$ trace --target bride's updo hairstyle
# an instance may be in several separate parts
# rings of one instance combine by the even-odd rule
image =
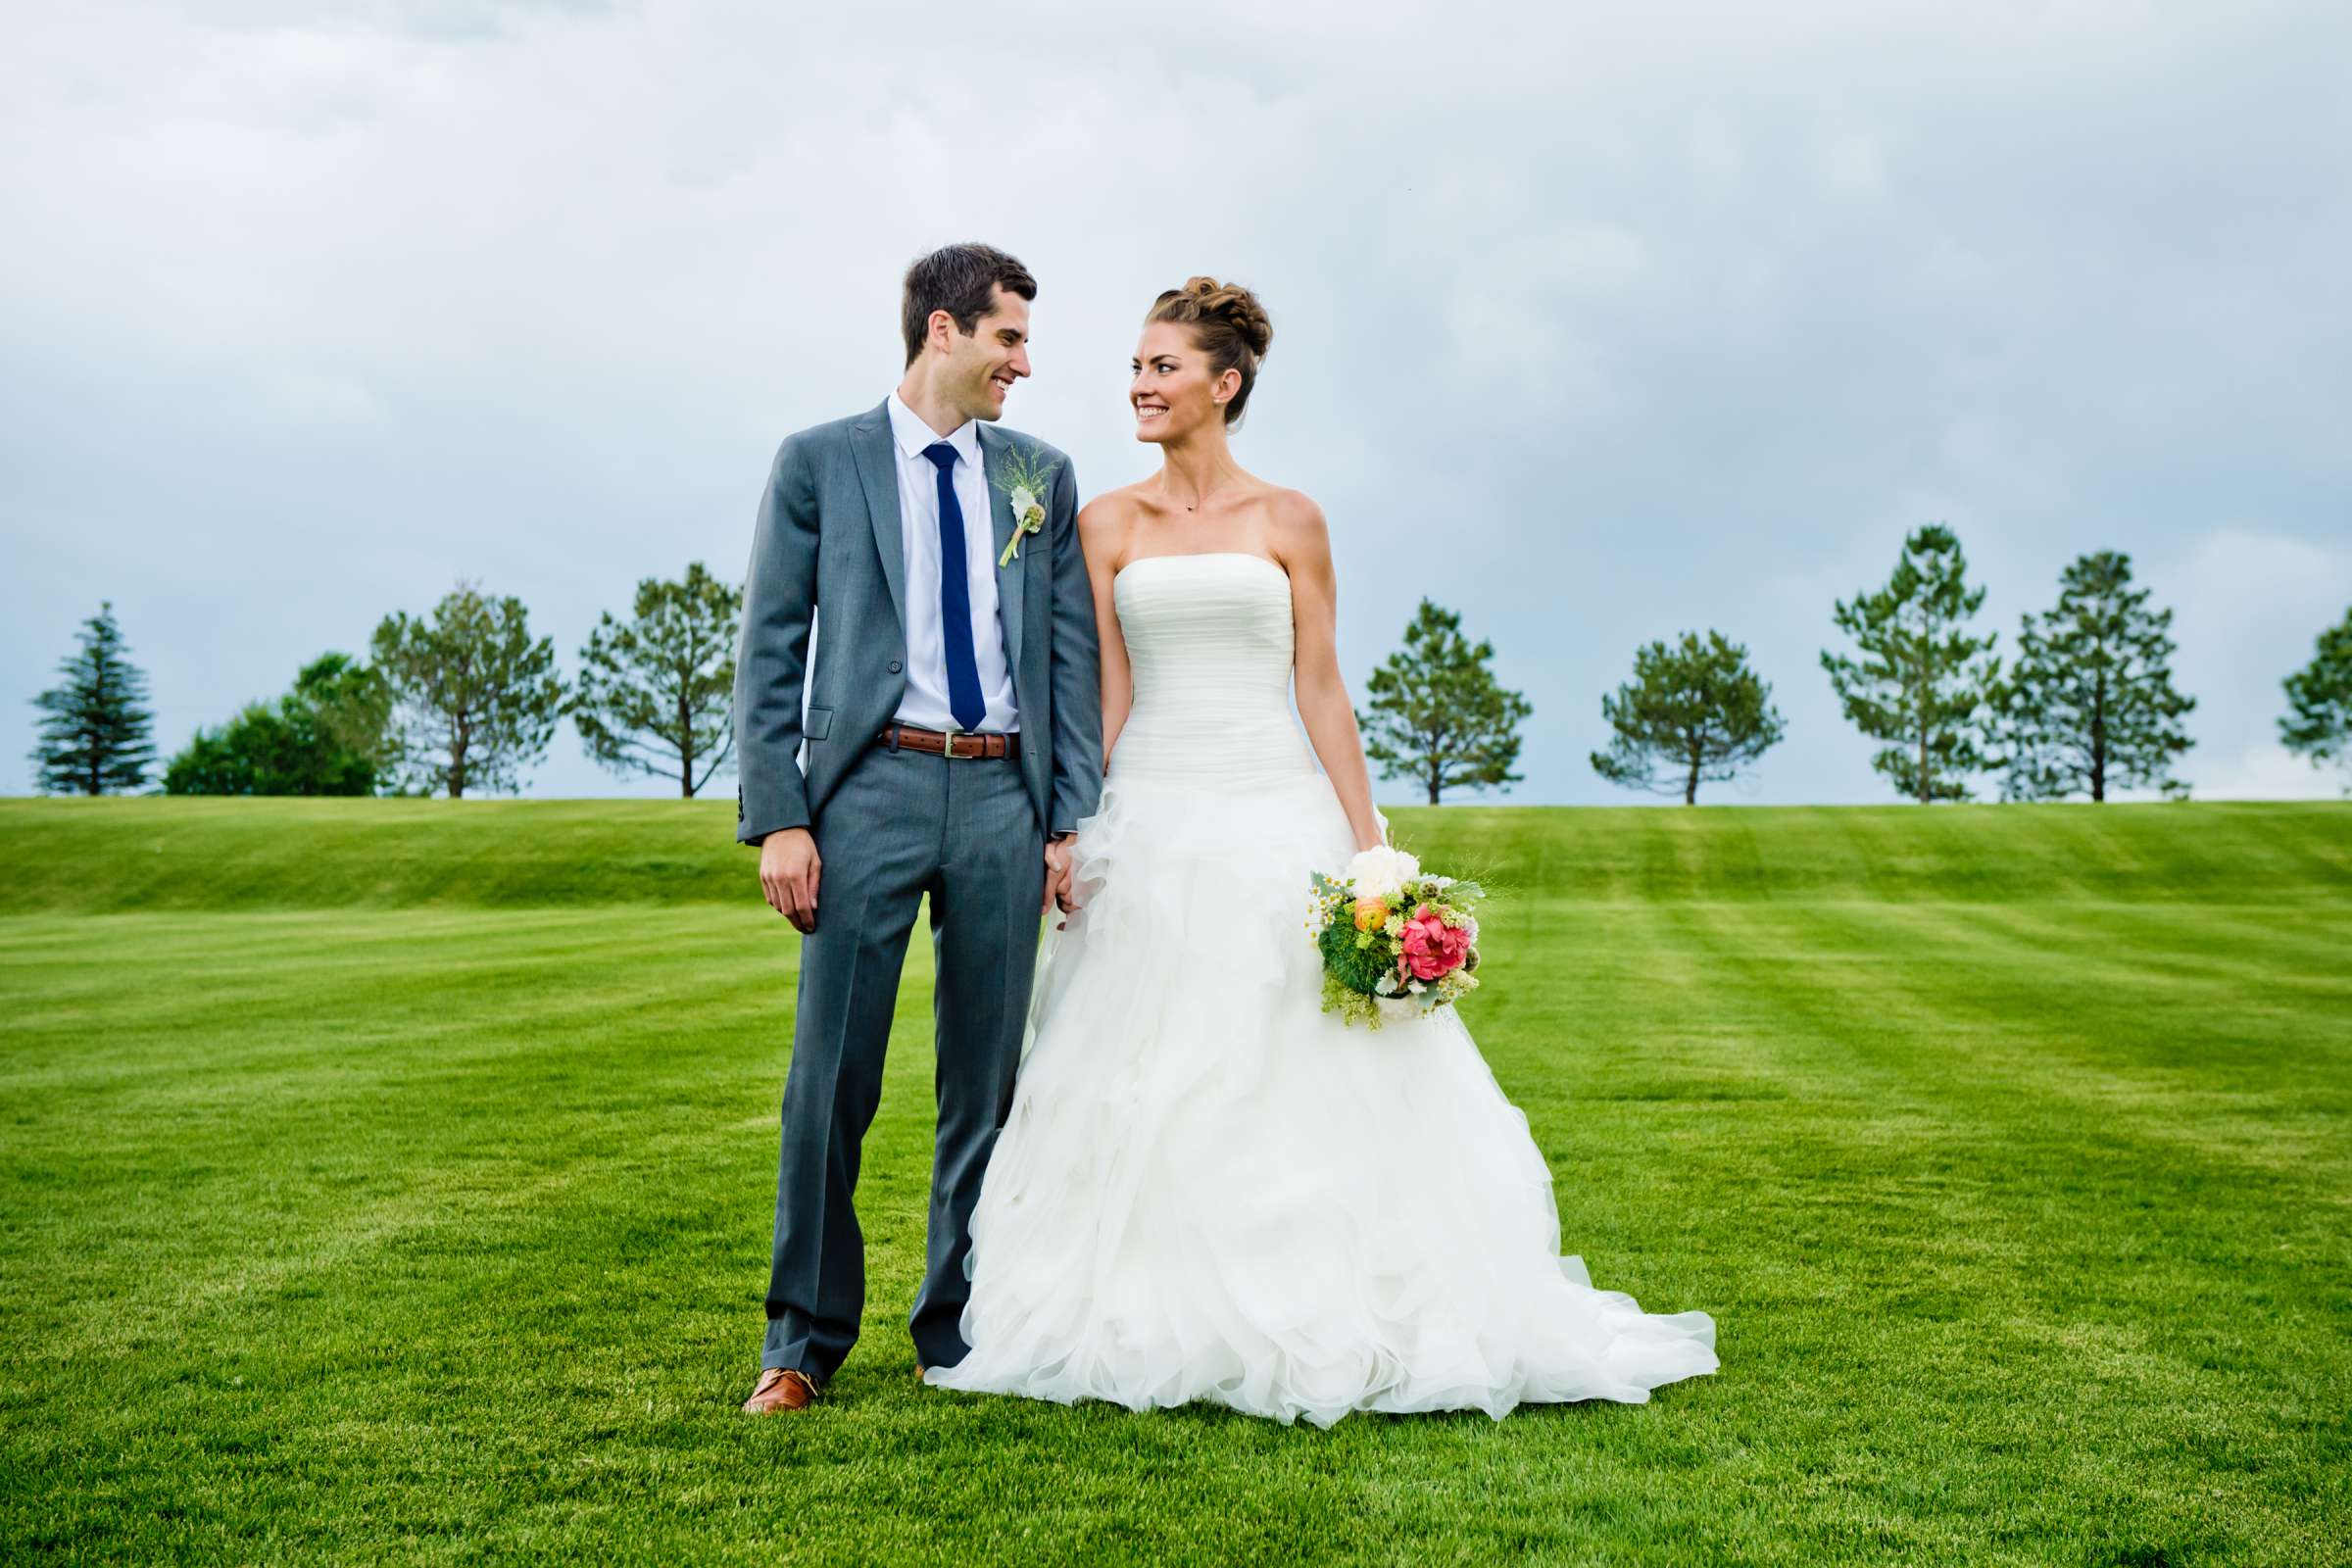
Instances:
[[[1229,427],[1239,423],[1273,334],[1270,318],[1253,292],[1237,283],[1223,283],[1204,275],[1195,275],[1181,288],[1161,292],[1146,318],[1146,324],[1168,322],[1187,326],[1196,347],[1208,357],[1212,381],[1231,368],[1240,374],[1240,388],[1224,407],[1224,421]]]

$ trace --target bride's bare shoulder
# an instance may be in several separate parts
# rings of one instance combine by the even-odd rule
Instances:
[[[1089,560],[1117,564],[1131,536],[1138,510],[1136,493],[1141,485],[1130,485],[1099,494],[1081,508],[1077,519],[1082,548]]]
[[[1101,493],[1087,502],[1080,510],[1079,520],[1082,527],[1092,526],[1099,529],[1114,521],[1123,522],[1132,519],[1137,510],[1138,485],[1129,485]]]
[[[1278,559],[1289,568],[1312,567],[1327,569],[1331,556],[1328,524],[1321,508],[1312,498],[1298,490],[1268,485],[1265,501],[1271,544]]]

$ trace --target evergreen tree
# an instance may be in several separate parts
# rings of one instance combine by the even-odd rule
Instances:
[[[676,777],[682,797],[691,798],[728,761],[732,749],[731,703],[742,591],[712,576],[701,563],[693,563],[681,583],[647,577],[638,584],[632,619],[621,623],[607,612],[582,650],[572,714],[590,755],[614,772]]]
[[[1357,714],[1367,758],[1381,765],[1384,777],[1411,777],[1424,786],[1433,807],[1446,788],[1506,787],[1522,777],[1509,771],[1521,745],[1517,727],[1533,712],[1524,695],[1501,688],[1487,665],[1494,651],[1490,641],[1471,644],[1460,634],[1460,615],[1424,599],[1404,635],[1404,646],[1368,678],[1369,711]]]
[[[165,776],[165,791],[177,795],[297,796],[363,796],[371,794],[392,754],[385,733],[389,712],[389,692],[381,676],[343,654],[330,652],[303,668],[293,690],[273,704],[251,704],[217,731],[199,730],[186,748],[172,760]]]
[[[2004,798],[2047,801],[2085,792],[2098,804],[2116,786],[2156,785],[2168,795],[2185,795],[2188,786],[2169,776],[2170,761],[2193,745],[2179,720],[2196,705],[2173,688],[2169,660],[2177,647],[2168,634],[2173,612],[2148,610],[2149,589],[2132,589],[2130,557],[2104,550],[2079,559],[2064,570],[2058,604],[2051,612],[2022,616],[2019,652],[2000,702],[2009,756]]]
[[[429,620],[397,612],[380,622],[371,640],[372,662],[388,684],[400,749],[401,778],[423,791],[444,790],[454,800],[470,788],[518,792],[521,769],[542,759],[566,702],[550,639],[531,640],[525,608],[515,598],[487,599],[474,584],[461,583],[437,605]]]
[[[1700,782],[1727,780],[1784,737],[1785,721],[1769,705],[1770,689],[1746,663],[1746,650],[1712,629],[1703,644],[1695,633],[1685,632],[1678,647],[1657,640],[1637,651],[1635,680],[1602,697],[1602,714],[1616,731],[1609,751],[1591,753],[1591,763],[1603,778],[1620,785],[1662,794],[1681,793],[1686,805],[1693,805]]]
[[[59,662],[64,683],[41,694],[32,701],[43,711],[38,744],[30,756],[42,793],[81,793],[91,796],[139,789],[154,759],[151,710],[147,707],[147,681],[144,672],[128,662],[127,651],[109,600],[78,633],[79,651]]]
[[[2352,610],[2348,610],[2342,622],[2320,632],[2312,662],[2283,680],[2289,711],[2278,720],[2281,741],[2289,751],[2306,757],[2315,767],[2330,760],[2347,767],[2346,794],[2352,794]]]
[[[1979,747],[1989,731],[1999,691],[1999,660],[1987,656],[1998,635],[1970,636],[1964,626],[1980,608],[1986,590],[1966,586],[1964,554],[1952,530],[1936,523],[1911,534],[1886,588],[1834,605],[1837,626],[1853,637],[1863,657],[1860,661],[1824,651],[1820,657],[1849,719],[1871,738],[1890,743],[1874,756],[1873,766],[1919,803],[1969,800],[1968,773],[2002,765]]]

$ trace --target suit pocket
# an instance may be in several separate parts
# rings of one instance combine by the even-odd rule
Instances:
[[[828,738],[834,714],[834,709],[811,706],[807,711],[804,728],[805,737],[812,742]]]

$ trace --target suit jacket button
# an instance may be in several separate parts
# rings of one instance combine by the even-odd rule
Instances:
[[[902,663],[898,661],[891,661],[888,665],[889,672],[898,673],[902,671]]]

